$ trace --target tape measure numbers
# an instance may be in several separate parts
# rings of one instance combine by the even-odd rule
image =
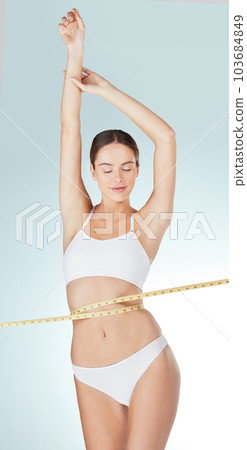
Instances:
[[[44,323],[55,322],[69,320],[77,320],[87,318],[107,316],[131,311],[139,309],[144,309],[144,305],[135,305],[127,307],[127,306],[122,308],[103,311],[91,312],[85,312],[102,306],[130,301],[161,295],[206,287],[217,286],[229,283],[229,279],[224,279],[213,281],[181,286],[180,287],[168,288],[144,293],[132,294],[126,296],[118,297],[82,306],[77,309],[72,311],[69,315],[36,319],[32,319],[20,321],[4,322],[0,323],[1,328],[5,327]]]

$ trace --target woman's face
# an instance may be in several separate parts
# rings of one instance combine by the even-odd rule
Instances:
[[[95,171],[91,163],[90,168],[93,179],[97,181],[99,188],[102,192],[102,196],[106,197],[114,201],[122,201],[128,198],[135,184],[136,178],[138,175],[139,169],[136,165],[135,155],[131,149],[125,145],[117,143],[111,143],[101,148],[98,152],[95,161]],[[124,190],[113,190],[118,187],[124,187]]]

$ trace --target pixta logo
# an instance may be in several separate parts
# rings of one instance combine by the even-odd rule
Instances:
[[[40,202],[36,202],[21,211],[16,215],[16,240],[23,241],[27,244],[32,246],[35,245],[35,238],[36,240],[36,248],[43,250],[44,248],[45,232],[45,228],[49,224],[54,221],[53,230],[47,237],[47,242],[48,244],[61,235],[61,220],[54,220],[61,214],[61,210],[52,210],[52,207],[48,206],[42,206]]]

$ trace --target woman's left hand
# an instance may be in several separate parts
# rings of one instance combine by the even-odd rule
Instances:
[[[96,95],[100,95],[103,89],[104,90],[111,85],[110,84],[106,79],[105,79],[96,73],[84,67],[82,67],[82,74],[81,79],[80,81],[74,77],[70,77],[71,82],[72,82],[81,89],[82,92],[84,92]],[[65,76],[66,75],[66,71],[64,70],[63,72]]]

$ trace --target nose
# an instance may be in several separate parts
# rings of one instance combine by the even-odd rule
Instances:
[[[119,172],[117,169],[115,173],[114,171],[114,174],[113,179],[115,183],[119,183],[122,179],[121,173],[119,169]]]

